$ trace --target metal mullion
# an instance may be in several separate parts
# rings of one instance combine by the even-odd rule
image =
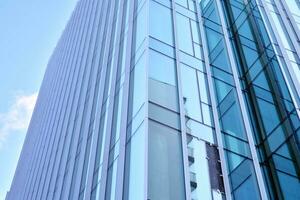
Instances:
[[[95,115],[93,128],[97,127],[93,132],[95,133],[90,137],[92,137],[90,154],[89,159],[89,166],[87,170],[87,180],[85,192],[84,196],[86,199],[90,199],[92,182],[93,181],[93,177],[95,158],[96,154],[97,144],[99,134],[95,134],[99,132],[100,118],[100,112],[98,110],[94,112],[94,116]],[[92,61],[96,60],[94,65],[98,67],[96,75],[97,74],[95,87],[96,87],[96,85],[101,88],[96,88],[96,92],[94,93],[94,97],[93,104],[97,104],[96,107],[98,107],[99,101],[98,102],[99,97],[103,97],[102,96],[104,89],[105,77],[105,73],[101,73],[103,68],[103,67],[99,65],[101,59],[97,57],[101,54],[97,49],[101,49],[102,45],[98,45],[94,53],[94,54],[98,56]],[[99,24],[101,24],[101,28],[98,29],[97,38],[98,38],[103,35],[103,33],[105,29],[105,21],[106,17],[102,17],[101,16],[105,15],[106,16],[106,12],[102,12],[99,20]],[[105,7],[107,9],[100,9],[103,11],[108,11],[107,7],[108,5],[108,1],[103,1],[101,7],[101,8]],[[103,37],[101,37],[100,41],[102,42],[100,44],[104,43],[103,42]],[[102,107],[102,98],[99,99],[101,99],[100,107],[101,105]],[[99,94],[98,90],[99,92],[100,90],[100,95]],[[100,108],[101,111],[101,107]]]
[[[78,105],[73,103],[75,102],[78,94],[78,91],[76,90],[82,68],[78,65],[77,61],[79,56],[78,55],[80,51],[83,38],[84,38],[84,29],[86,25],[86,24],[83,23],[87,20],[87,17],[82,17],[78,24],[77,34],[75,35],[76,39],[77,40],[73,40],[76,41],[74,51],[75,51],[72,58],[71,59],[71,66],[74,66],[75,69],[73,73],[74,73],[75,79],[75,84],[73,84],[71,90],[71,95],[72,93],[73,97],[71,100],[71,104],[68,104],[68,107],[66,113],[68,114],[68,118],[66,123],[65,123],[61,132],[66,134],[65,137],[69,136],[69,137],[65,139],[69,139],[72,138],[73,134],[74,133],[70,133],[69,128],[70,123],[72,123],[74,119],[71,118],[71,116],[74,116],[75,112],[71,112],[74,106]],[[53,187],[58,188],[56,189],[58,190],[54,189],[54,198],[59,198],[56,196],[60,195],[62,189],[63,189],[64,185],[63,181],[65,180],[65,176],[66,169],[65,167],[68,157],[64,157],[69,154],[67,153],[70,147],[70,143],[67,143],[64,147],[65,150],[66,148],[66,153],[64,150],[62,153],[59,164],[59,170],[62,172],[61,179],[59,174],[55,177],[56,181],[55,185]],[[81,1],[82,5],[82,10],[79,12],[83,13],[79,16],[85,15],[84,16],[88,15],[88,10],[89,6],[87,6],[88,2],[89,1]],[[69,142],[69,140],[66,141]]]
[[[53,128],[55,127],[52,128],[55,134],[57,134],[60,136],[55,136],[59,138],[57,142],[54,141],[54,142],[53,146],[55,145],[55,147],[52,147],[55,150],[52,150],[51,155],[49,159],[50,164],[47,165],[51,168],[47,170],[47,173],[45,178],[45,182],[43,186],[43,191],[41,199],[49,198],[47,196],[51,195],[51,191],[50,186],[51,188],[51,182],[53,178],[53,177],[49,175],[52,174],[55,166],[56,166],[55,160],[57,159],[58,145],[62,142],[61,139],[62,136],[65,135],[60,133],[58,127],[61,121],[62,114],[61,114],[64,107],[66,107],[67,106],[63,106],[67,100],[66,100],[68,93],[69,87],[67,86],[71,83],[72,79],[72,74],[71,66],[67,74],[68,77],[67,84],[65,87],[63,94],[63,101],[61,101],[61,105],[62,104],[60,109],[58,109],[60,112],[59,117],[58,117],[55,129]],[[73,36],[75,31],[73,29],[75,25],[76,27],[76,21],[75,23],[74,18],[76,19],[77,16],[72,16],[71,20],[69,23],[71,27],[70,28],[71,34],[68,39],[68,43],[70,43],[70,45],[67,50],[68,54],[66,57],[66,62],[65,60],[64,66],[69,67],[68,63],[70,60],[71,51],[74,44],[71,39]],[[55,156],[53,158],[53,152]]]
[[[122,18],[123,20],[124,2],[120,2],[119,5],[118,2],[114,1],[114,2],[117,6],[113,13],[118,17],[119,17],[119,20],[116,20],[119,22],[115,28],[117,31],[115,29],[115,34],[117,35],[116,42],[114,40],[114,43],[118,45],[117,46],[113,46],[113,48],[116,48],[114,56],[112,59],[115,61],[113,66],[112,67],[112,79],[111,83],[112,85],[111,87],[109,96],[111,97],[111,101],[109,102],[109,106],[107,112],[109,112],[108,114],[108,118],[107,123],[108,123],[106,131],[107,133],[104,135],[110,135],[111,133],[112,119],[114,108],[115,94],[116,78],[118,65],[119,55],[120,54],[119,50],[119,46],[121,34],[121,30],[123,22]],[[104,144],[107,145],[108,151],[108,158],[109,156],[110,139]],[[87,198],[90,198],[91,192],[87,193]],[[111,42],[110,38],[108,43],[110,47]],[[108,53],[105,57],[107,61],[107,56],[108,57],[110,55]],[[120,14],[116,13],[119,9],[120,13]],[[106,179],[102,181],[106,182]],[[107,63],[108,62],[106,61],[103,63]],[[118,16],[116,15],[119,14]],[[113,49],[108,49],[111,50]]]
[[[181,76],[181,72],[180,67],[181,66],[180,61],[180,51],[178,45],[177,26],[175,5],[175,1],[173,0],[172,0],[171,4],[172,10],[172,15],[174,39],[175,56],[176,62],[176,69],[177,75],[176,79],[177,81],[177,88],[179,101],[179,105],[181,132],[181,136],[182,156],[184,173],[185,195],[185,199],[187,200],[191,199],[190,175],[189,171],[188,156],[188,152],[186,134],[185,113],[182,90]]]
[[[300,31],[298,25],[297,25],[293,15],[290,10],[285,0],[281,0],[280,3],[281,1],[282,6],[285,11],[290,22],[293,28],[296,35],[297,35],[298,43],[299,45],[300,43],[299,44],[300,41]],[[275,0],[275,3],[277,7],[276,1],[278,0]],[[297,2],[297,0],[296,0],[296,4]]]
[[[33,188],[37,188],[37,193],[35,198],[39,199],[41,198],[37,197],[43,195],[41,194],[42,190],[39,189],[42,182],[43,185],[45,181],[44,182],[43,174],[46,175],[47,171],[48,170],[44,170],[45,166],[49,167],[49,164],[45,164],[50,161],[49,152],[52,153],[53,146],[53,142],[52,141],[57,137],[57,133],[53,133],[53,126],[56,124],[55,121],[58,115],[59,107],[62,101],[62,97],[64,88],[64,84],[67,80],[68,74],[67,76],[68,68],[64,66],[67,58],[68,53],[69,52],[64,49],[62,58],[61,62],[61,66],[63,69],[62,73],[63,77],[59,85],[58,86],[57,93],[55,97],[55,102],[54,107],[51,111],[51,113],[50,120],[46,120],[48,121],[48,126],[47,126],[45,134],[50,136],[50,138],[46,140],[48,142],[43,146],[45,146],[44,150],[46,149],[44,157],[42,154],[41,160],[42,164],[42,168],[40,168],[41,171],[39,176],[39,180],[37,186]],[[69,43],[67,43],[65,48],[67,49],[69,47]],[[52,132],[50,134],[49,130],[50,131]]]
[[[55,137],[53,142],[51,146],[50,156],[45,165],[47,166],[47,170],[46,170],[44,179],[42,181],[40,180],[43,185],[41,192],[41,196],[37,198],[39,199],[43,199],[47,198],[48,194],[50,181],[49,173],[53,172],[54,165],[54,161],[56,157],[57,156],[53,157],[53,154],[57,152],[58,145],[60,141],[61,140],[57,138],[61,138],[63,134],[62,134],[57,130],[60,119],[62,115],[63,106],[65,102],[67,97],[66,98],[67,92],[65,91],[69,88],[66,86],[71,80],[71,66],[67,65],[68,62],[70,58],[70,55],[72,44],[71,36],[73,35],[71,31],[71,33],[67,33],[69,34],[67,42],[68,43],[65,56],[63,66],[65,66],[66,70],[66,77],[65,82],[62,87],[61,94],[64,97],[59,97],[60,101],[60,106],[56,106],[58,107],[59,114],[56,114],[55,116],[56,121],[53,124],[51,129],[49,130],[52,130],[51,135],[55,133]],[[71,30],[68,30],[64,31],[64,34],[67,34],[66,31],[70,32],[75,24],[74,20],[72,20],[69,24]],[[46,189],[45,187],[46,184]]]
[[[43,134],[42,130],[44,130],[46,125],[47,125],[47,119],[49,116],[49,110],[53,105],[53,101],[49,102],[45,104],[45,108],[46,112],[44,114],[46,115],[42,119],[41,125],[39,130],[40,134],[38,135],[38,139],[36,145],[35,143],[36,148],[40,149],[42,144],[41,142],[43,141],[46,136]],[[51,81],[55,83],[48,86],[52,88],[49,88],[50,92],[49,95],[53,93],[57,85],[57,83],[56,79],[58,79],[61,72],[61,68],[60,65],[56,65],[56,63],[54,63],[55,75],[53,74],[55,78],[51,79],[53,80]],[[32,181],[35,180],[36,175],[34,172],[39,169],[37,169],[39,166],[39,164],[35,163],[35,165],[32,165],[31,170],[26,186],[34,184]],[[34,153],[33,157],[34,161],[40,154],[40,151],[38,150],[37,149]],[[27,197],[35,191],[29,192],[35,188],[32,187],[28,187],[29,191],[27,193]],[[61,60],[61,57],[63,56],[59,56],[55,61],[56,62],[60,62],[56,60],[58,59]],[[61,48],[58,49],[61,50]]]
[[[63,137],[63,140],[60,139],[55,154],[55,158],[58,162],[55,162],[53,168],[52,166],[51,175],[49,178],[49,185],[47,188],[47,197],[51,198],[52,195],[53,197],[54,191],[55,183],[56,182],[52,183],[57,179],[58,173],[57,171],[59,166],[60,160],[62,156],[62,152],[60,146],[65,143],[65,138],[66,140],[65,134],[67,133],[63,132],[62,132],[60,124],[62,124],[65,118],[67,106],[64,106],[64,112],[63,119],[59,120],[59,124],[56,126],[60,127],[56,129],[59,134],[60,132],[60,138]],[[79,26],[79,23],[76,23],[76,20],[79,16],[79,12],[83,9],[82,2],[77,8],[73,17],[73,25],[72,29],[71,29],[73,33],[71,38],[76,37],[78,37],[78,34],[75,34],[80,30],[76,31],[74,29]],[[65,103],[67,103],[68,102],[70,97],[71,83],[73,83],[75,74],[75,70],[70,70],[71,75],[71,80],[69,80],[69,85],[68,83],[66,91],[67,90],[66,95],[67,93],[67,99]],[[77,44],[70,39],[72,45],[71,45],[68,58],[66,65],[69,66],[73,58],[72,59],[71,52],[75,51],[74,50],[74,46]]]
[[[95,3],[95,0],[91,0],[87,2],[87,14],[85,18],[83,28],[83,32],[81,36],[79,49],[78,56],[79,57],[76,61],[76,64],[79,68],[78,81],[75,83],[78,84],[75,90],[75,98],[76,98],[73,111],[75,114],[75,120],[73,120],[67,131],[72,136],[70,148],[68,148],[68,155],[67,159],[70,157],[68,161],[68,173],[64,176],[63,181],[63,187],[58,189],[63,189],[62,193],[60,194],[60,198],[64,199],[68,198],[64,195],[72,195],[75,194],[69,191],[72,187],[74,172],[75,162],[76,158],[75,156],[77,149],[78,138],[80,133],[77,129],[77,124],[78,126],[82,117],[81,116],[82,112],[78,112],[80,108],[83,108],[82,104],[82,97],[84,93],[86,83],[89,79],[86,79],[88,71],[87,66],[85,66],[83,62],[86,60],[86,56],[88,50],[89,44],[87,43],[87,39],[89,36],[92,29],[90,22],[93,12],[93,7]],[[75,153],[73,152],[75,149]]]
[[[32,165],[27,164],[28,160],[32,160],[32,154],[28,155],[29,153],[36,144],[37,139],[36,132],[33,128],[33,126],[36,130],[38,128],[35,123],[35,121],[36,117],[32,117],[25,139],[21,153],[16,171],[13,180],[11,187],[11,190],[10,190],[7,198],[11,199],[13,194],[15,199],[17,197],[14,195],[22,196],[25,192],[26,182],[27,184],[28,180],[32,166]],[[35,113],[34,116],[40,115],[41,112],[38,112],[37,109],[43,103],[43,99],[40,94],[39,96],[40,96],[37,101],[33,113]],[[16,189],[20,189],[21,182],[23,183],[23,187],[22,187],[21,191],[15,191]],[[17,177],[22,170],[23,170],[23,172],[20,178]],[[40,87],[46,89],[46,87],[45,83]],[[45,75],[43,80],[45,80],[50,77]],[[48,69],[47,67],[46,72],[50,73],[49,68]],[[26,163],[24,163],[25,161],[26,158]],[[24,179],[22,180],[18,180],[20,179]]]
[[[24,163],[26,161],[23,159],[27,159],[32,160],[32,156],[31,155],[27,156],[30,151],[35,144],[36,139],[35,134],[36,136],[36,131],[32,130],[35,128],[36,129],[37,127],[35,123],[36,116],[40,115],[41,112],[38,111],[43,100],[42,96],[43,92],[41,91],[37,98],[36,105],[33,111],[32,118],[29,125],[25,139],[21,152],[18,165],[13,179],[11,187],[11,192],[10,190],[7,198],[10,199],[12,194],[13,195],[17,195],[22,196],[22,195],[25,191],[24,192],[25,187],[23,187],[22,187],[21,191],[16,192],[15,193],[14,188],[21,189],[20,184],[21,186],[23,182],[23,186],[25,185],[27,181],[29,176],[28,176],[30,166]],[[47,89],[46,88],[46,82],[48,82],[49,77],[50,76],[45,74],[43,80],[43,85],[42,83],[41,90]],[[47,74],[50,74],[50,67],[45,70]],[[53,56],[51,56],[51,58],[49,62],[50,63],[52,62]],[[19,174],[23,171],[22,175]],[[22,176],[19,179],[18,176]]]
[[[268,199],[265,186],[263,176],[260,167],[259,161],[256,152],[255,144],[254,143],[253,134],[251,130],[251,126],[249,120],[248,113],[247,115],[246,105],[244,101],[240,83],[239,82],[238,72],[237,69],[237,65],[235,62],[233,51],[229,40],[229,35],[228,31],[226,27],[225,16],[222,9],[222,5],[220,0],[216,0],[216,5],[220,18],[220,20],[224,36],[224,40],[227,50],[234,80],[236,86],[236,90],[239,103],[239,107],[240,107],[244,125],[245,125],[246,134],[247,136],[251,155],[257,180],[260,195],[263,200]]]
[[[299,82],[292,69],[291,62],[287,55],[286,50],[280,37],[277,31],[273,30],[274,36],[275,34],[275,39],[277,42],[281,50],[282,55],[285,62],[288,66],[287,68],[281,63],[281,59],[278,59],[282,73],[286,82],[287,86],[289,89],[291,97],[296,108],[296,111],[299,118],[300,118],[300,86]],[[284,17],[282,17],[282,19],[285,25],[284,28],[286,28],[290,39],[291,39],[292,44],[296,51],[296,53],[300,58],[300,49],[298,44],[299,44],[293,36],[295,35],[293,34],[292,34],[287,21]],[[271,25],[271,27],[276,27],[274,22],[272,18],[269,13],[270,12],[264,12],[268,19]],[[284,16],[283,14],[282,7],[278,8],[278,4],[277,0],[274,0],[275,4],[281,16]],[[261,5],[262,6],[265,11],[267,7],[264,1],[260,1]],[[273,39],[271,36],[268,31],[268,33],[269,37],[272,42],[273,45],[274,43]],[[290,83],[289,78],[286,77],[291,77],[292,81],[292,83]],[[275,53],[276,52],[277,48],[274,48]],[[269,27],[266,26],[267,32]],[[291,88],[294,86],[296,88]],[[257,4],[259,5],[258,1]],[[261,9],[260,12],[262,13]],[[262,17],[263,19],[263,14]]]
[[[284,128],[285,128],[285,136],[288,137],[288,135],[286,135],[288,132],[293,131],[293,126],[292,128],[291,124],[287,124]],[[266,30],[268,35],[270,38],[271,44],[274,45],[273,39],[271,36],[270,31],[268,26],[266,26]],[[282,66],[284,65],[280,65],[280,67],[282,74],[283,75],[287,85],[287,87],[289,87],[289,83],[285,76],[284,69],[282,69]],[[297,144],[293,143],[289,145],[294,151],[297,151]],[[279,107],[280,111],[284,113],[285,113],[284,105],[281,105],[280,103]],[[293,155],[294,158],[298,165],[300,162],[300,160],[297,156]],[[263,15],[265,14],[260,8],[259,10],[265,22],[268,20],[264,19],[265,16]],[[293,95],[294,94],[290,92],[290,94],[292,98],[293,102],[295,100]],[[298,116],[299,117],[300,110],[298,109],[296,109]],[[284,116],[281,113],[280,118],[281,116],[281,120]],[[281,60],[279,58],[279,64],[281,64]],[[277,91],[275,91],[277,96],[279,96]],[[277,50],[274,46],[272,47],[276,50]],[[257,2],[257,0],[256,1],[259,6],[259,2]],[[276,80],[272,80],[273,83]],[[264,8],[264,6],[261,7]],[[280,191],[280,188],[279,189]]]
[[[103,53],[103,49],[102,46],[106,44],[103,44],[104,40],[102,36],[101,42],[101,46],[100,44],[101,48],[101,50],[99,54],[100,55]],[[103,31],[101,32],[106,31],[106,25],[105,21],[107,17],[106,16],[102,19],[104,20],[103,22],[105,23],[102,23],[104,26],[102,30]],[[100,64],[101,60],[102,62],[102,57],[100,56],[99,63],[95,65],[97,66],[101,66],[101,70],[103,69],[101,65]],[[102,79],[100,80],[105,81],[105,73],[101,75],[104,75],[100,77],[104,79]],[[110,10],[107,8],[105,9],[103,10]],[[103,93],[104,92],[101,92],[101,97]],[[104,83],[102,84],[103,86],[104,88]],[[107,69],[105,68],[104,68],[105,70]],[[108,5],[110,5],[109,3]]]
[[[281,120],[283,120],[285,116],[286,112],[285,106],[281,100],[280,97],[280,93],[273,84],[276,82],[275,78],[271,76],[270,79],[271,77],[270,83],[273,87],[277,103],[278,103],[278,106]],[[291,124],[285,124],[284,129],[285,127],[285,136],[288,137],[289,137],[288,133],[292,131],[293,133],[293,128]],[[293,143],[289,145],[294,151],[297,151],[297,145]],[[293,156],[297,164],[299,164],[300,161],[298,157],[294,155]],[[271,171],[273,177],[277,177],[276,174],[274,176],[274,170]],[[281,191],[281,188],[278,188],[278,183],[277,185],[276,183],[277,191]],[[273,44],[272,39],[271,36],[273,36],[269,34],[271,42],[272,42],[271,44]],[[267,67],[268,73],[272,74],[272,70],[271,72]],[[260,11],[262,15],[264,14],[263,11],[260,10]],[[271,165],[271,168],[275,166]],[[266,19],[265,22],[267,22]],[[270,27],[265,27],[268,28]],[[262,48],[261,46],[260,48]],[[282,73],[284,73],[283,71]],[[287,82],[286,84],[288,84]],[[282,69],[281,70],[282,72]]]
[[[134,31],[133,33],[134,23],[134,19],[135,9],[137,4],[137,0],[128,0],[127,2],[129,7],[128,12],[128,24],[123,24],[128,26],[127,31],[128,29],[127,36],[127,43],[126,41],[127,49],[124,45],[123,50],[124,51],[126,50],[125,70],[124,74],[123,93],[121,111],[121,123],[120,127],[119,146],[119,153],[117,171],[117,179],[121,182],[117,182],[116,199],[119,200],[123,199],[123,195],[125,162],[126,141],[127,129],[129,100],[130,80],[131,64],[133,43],[133,39]],[[102,191],[105,193],[105,187]],[[107,174],[107,169],[106,172]]]
[[[111,66],[111,61],[110,64],[110,69],[106,69],[111,71],[112,72],[108,75],[113,79],[106,83],[105,82],[105,87],[110,87],[111,87],[110,92],[107,97],[108,105],[108,107],[105,113],[105,116],[102,116],[107,118],[106,123],[106,130],[105,128],[106,133],[104,134],[105,138],[102,139],[106,142],[103,143],[104,147],[103,151],[102,171],[99,171],[99,175],[100,173],[102,181],[100,183],[100,188],[99,199],[105,199],[106,193],[106,189],[108,165],[109,154],[111,134],[111,128],[113,111],[115,96],[114,97],[115,91],[116,79],[118,62],[117,57],[119,53],[119,49],[118,47],[116,52],[115,50],[115,57],[112,59],[116,59],[114,63],[114,66]],[[103,67],[108,67],[108,58],[111,52],[108,51],[112,50],[111,48],[111,37],[114,37],[114,35],[111,36],[106,38],[107,50],[104,55]],[[111,15],[108,21],[108,32],[110,32],[114,25],[113,22],[114,16],[115,15],[117,16],[115,12],[119,9],[116,7],[120,5],[114,6],[118,3],[115,1],[113,1],[113,6],[111,6],[112,10],[110,13],[114,15],[112,17]],[[119,20],[119,26],[114,28],[118,28],[118,35],[117,40],[117,44],[119,48],[120,34],[121,30],[120,32],[122,21],[123,20]],[[118,16],[122,19],[123,15],[122,13]],[[123,13],[123,6],[121,6],[122,10],[121,12]],[[117,34],[116,31],[115,29],[115,34]],[[113,84],[110,86],[109,83]],[[117,47],[112,47],[115,48]]]
[[[228,171],[226,160],[224,147],[220,125],[218,113],[217,103],[216,96],[214,89],[213,79],[211,70],[209,56],[208,51],[208,47],[207,43],[205,39],[206,35],[204,31],[204,26],[202,18],[202,14],[199,3],[196,3],[197,15],[199,23],[200,29],[199,27],[202,42],[204,58],[206,72],[207,74],[207,79],[209,94],[211,101],[212,111],[214,122],[216,134],[215,135],[217,140],[219,156],[220,156],[221,166],[221,172],[222,170],[224,184],[225,194],[227,200],[231,200],[232,199],[231,195],[231,191],[229,178],[228,174],[229,170]]]
[[[96,108],[97,111],[95,115],[96,118],[94,120],[94,127],[96,127],[94,133],[98,133],[99,132],[100,114],[100,110],[101,112],[103,98],[102,98],[104,90],[105,82],[105,80],[106,68],[101,65],[103,49],[101,48],[103,45],[104,40],[103,35],[106,29],[106,18],[107,12],[104,12],[104,17],[102,17],[102,21],[100,30],[101,34],[101,41],[99,47],[100,45],[101,50],[97,55],[96,64],[97,62],[96,66],[99,66],[97,74],[97,78],[96,83],[97,85],[99,81],[100,83],[98,87],[100,87],[101,88],[96,90],[101,92],[96,92],[97,96],[96,107],[100,106],[99,110],[97,109]],[[92,162],[88,165],[93,166],[93,167],[89,168],[87,173],[88,173],[87,177],[89,186],[90,188],[93,179],[94,166],[93,162],[95,162],[95,157],[97,146],[97,138],[100,134],[93,134],[93,138],[92,139],[93,143],[91,145],[91,151],[90,162]],[[106,8],[101,10],[103,10],[108,11],[109,1],[105,1],[103,6]],[[100,104],[98,100],[98,99],[100,99]],[[102,69],[103,70],[105,71],[103,73]],[[103,14],[102,12],[101,17]]]
[[[50,190],[48,190],[48,192],[46,194],[47,196]],[[72,44],[71,47],[74,45],[71,43]],[[65,48],[64,51],[66,51],[67,52]],[[73,32],[72,35],[74,34]],[[75,31],[75,33],[76,33],[76,32]],[[72,42],[72,41],[71,40],[71,42]],[[70,48],[70,47],[69,46],[69,48]],[[64,63],[64,65],[65,65],[65,64]]]
[[[90,119],[91,115],[88,113],[91,113],[92,109],[92,105],[94,98],[94,86],[91,86],[91,85],[96,77],[97,73],[93,73],[97,68],[99,66],[95,66],[92,61],[94,52],[96,51],[97,32],[98,24],[96,25],[97,21],[99,21],[98,17],[97,17],[100,12],[99,8],[98,8],[100,4],[98,1],[94,1],[96,5],[93,5],[96,7],[93,15],[91,18],[92,22],[88,22],[93,24],[92,25],[91,30],[89,37],[89,43],[88,47],[87,56],[85,60],[85,64],[84,64],[86,68],[88,67],[90,68],[86,87],[86,92],[84,96],[84,102],[85,102],[82,113],[84,117],[84,114],[87,119],[80,117],[80,121],[79,133],[82,134],[82,143],[83,151],[81,151],[80,156],[77,162],[81,165],[78,168],[76,173],[77,173],[75,181],[74,190],[75,198],[78,198],[77,195],[79,196],[82,175],[83,171],[84,161],[86,155],[85,150],[86,152],[86,148],[87,139],[89,135],[89,127]],[[88,91],[90,97],[87,102],[87,97],[86,95]],[[84,128],[82,127],[86,125],[86,122],[89,122],[88,127]],[[76,151],[77,153],[78,147],[78,143],[77,146]],[[74,181],[73,179],[74,177],[73,176],[72,181]],[[85,103],[88,102],[87,104]]]
[[[52,135],[49,135],[48,132],[50,124],[52,123],[53,115],[56,115],[52,111],[56,106],[59,94],[60,93],[56,90],[61,87],[62,79],[62,75],[64,74],[65,70],[62,66],[62,61],[63,63],[64,56],[62,55],[59,62],[58,66],[61,68],[58,77],[57,76],[58,80],[59,81],[55,82],[53,98],[51,98],[51,104],[49,112],[46,118],[46,123],[44,126],[43,131],[42,131],[44,136],[43,137],[42,142],[41,144],[43,148],[42,150],[38,150],[38,155],[39,155],[36,159],[38,162],[38,166],[37,170],[34,175],[34,185],[30,185],[32,186],[30,187],[35,189],[35,192],[31,195],[34,195],[30,199],[36,198],[34,197],[39,191],[38,192],[38,187],[35,187],[35,186],[39,180],[40,182],[43,165],[43,162],[45,158],[44,153],[48,151],[47,145],[48,147],[49,143],[49,137],[52,138]]]
[[[289,13],[290,11],[284,7],[285,3],[284,2],[280,3],[279,1],[275,0],[274,2],[278,11],[279,11],[280,16],[284,23],[283,23],[289,35],[292,42],[292,44],[295,49],[298,56],[299,58],[300,52],[300,46],[299,40],[300,42],[300,37],[299,30],[294,31],[299,28],[298,27],[294,22],[293,19],[291,21],[291,13]],[[264,3],[264,7],[266,7],[265,2]],[[290,23],[288,22],[289,20],[290,22]],[[285,10],[286,12],[283,11]],[[293,28],[294,30],[292,30]]]

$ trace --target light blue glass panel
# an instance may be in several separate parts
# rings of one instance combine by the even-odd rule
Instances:
[[[285,199],[289,200],[300,199],[300,191],[299,193],[300,183],[298,178],[297,180],[297,178],[284,173],[278,172],[278,176],[280,184],[282,188],[284,196]]]
[[[191,119],[187,119],[186,117],[186,129],[187,133],[192,135],[203,140],[213,144],[215,143],[214,138],[214,132],[212,128],[196,121]]]
[[[149,121],[149,131],[148,138],[149,136],[148,163],[148,195],[147,199],[164,200],[170,199],[175,200],[181,200],[185,199],[185,191],[183,169],[182,149],[181,144],[181,137],[178,131],[159,124],[151,121]]]
[[[198,82],[200,91],[201,101],[207,104],[209,104],[208,95],[207,89],[208,87],[206,80],[206,75],[204,73],[198,72],[197,71],[198,78]]]
[[[144,124],[142,124],[126,146],[126,150],[125,173],[124,194],[123,198],[126,200],[139,199],[144,199],[144,195],[145,193],[144,189],[145,179],[145,152],[146,148],[145,139],[145,129]]]
[[[234,198],[238,200],[238,199],[249,200],[257,200],[261,199],[259,195],[259,193],[257,187],[256,188],[257,183],[253,181],[256,181],[252,179],[254,179],[254,176],[252,175],[238,188],[234,191]]]
[[[193,43],[191,29],[190,23],[188,18],[178,13],[176,13],[176,22],[178,39],[179,49],[191,55],[194,55],[193,48]]]
[[[186,8],[188,8],[188,5],[187,0],[175,0],[176,3]]]
[[[177,87],[172,85],[166,84],[158,81],[152,80],[154,79],[149,79],[149,101],[153,102],[160,105],[161,106],[165,107],[177,112],[179,111],[178,100],[178,94]]]
[[[146,69],[145,71],[146,63],[145,55],[143,55],[135,66],[131,73],[131,84],[130,82],[132,101],[132,115],[133,117],[136,113],[138,111],[145,101],[146,80]]]
[[[148,107],[149,113],[149,118],[153,119],[154,120],[167,125],[176,129],[180,130],[180,119],[179,114],[171,111],[160,106],[150,103],[149,104],[149,109]]]
[[[113,164],[109,167],[108,174],[106,191],[105,200],[113,200],[115,199],[116,185],[117,168],[118,159],[116,159]]]
[[[145,4],[142,9],[139,12],[135,20],[136,20],[136,24],[135,26],[136,30],[135,32],[136,42],[135,40],[136,49],[138,49],[138,48],[146,37],[147,33],[146,35],[147,27],[145,22],[147,19],[147,11]]]
[[[174,59],[162,54],[155,51],[150,50],[149,53],[149,100],[164,107],[168,108],[175,111],[178,111],[178,98],[177,85],[176,76],[175,63]]]
[[[164,6],[153,1],[150,1],[150,20],[150,28],[149,26],[150,35],[168,44],[173,45],[174,40],[173,37],[173,30],[172,19],[171,10],[168,8]]]
[[[166,84],[173,85],[175,86],[176,84],[175,73],[176,73],[175,68],[175,63],[174,59],[173,59],[155,51],[153,51],[151,50],[149,54],[149,78],[159,81]]]
[[[195,21],[191,20],[191,26],[192,30],[193,42],[198,43],[196,44],[200,44],[200,37],[198,25]]]
[[[207,125],[212,126],[211,111],[211,109],[209,105],[203,103],[201,104],[203,119],[203,123]]]
[[[196,74],[196,70],[193,69],[183,64],[182,64],[180,70],[181,68],[181,75],[183,99],[184,106],[186,115],[201,122],[202,121],[200,105],[199,92],[198,87],[198,83]]]
[[[225,113],[221,118],[221,120],[222,130],[227,133],[234,136],[242,139],[246,139],[246,135],[242,119],[241,111],[236,103],[234,103]],[[233,119],[235,120],[233,124]]]

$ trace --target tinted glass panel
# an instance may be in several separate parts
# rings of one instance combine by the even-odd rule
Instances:
[[[164,6],[153,1],[150,1],[150,25],[149,32],[150,30],[150,35],[162,41],[171,45],[173,45],[173,30],[172,19],[171,10],[168,8]]]
[[[193,69],[187,66],[182,64],[181,67],[181,75],[182,85],[183,99],[185,110],[186,115],[199,121],[202,121],[201,113],[199,96],[198,83],[196,74],[196,70]]]
[[[169,199],[176,200],[180,200],[185,199],[184,181],[183,170],[183,165],[181,143],[181,137],[178,131],[166,127],[150,121],[149,124],[149,147],[148,154],[149,152],[148,163],[148,199],[163,200]]]

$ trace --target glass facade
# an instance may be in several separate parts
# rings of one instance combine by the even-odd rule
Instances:
[[[201,199],[214,200],[275,200],[279,199],[292,200],[300,199],[300,91],[300,4],[298,0],[111,0],[80,0],[77,5],[49,61],[12,185],[5,200],[60,199],[119,200],[197,200]]]

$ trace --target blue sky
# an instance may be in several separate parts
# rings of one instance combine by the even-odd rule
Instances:
[[[28,0],[24,1],[10,0],[2,0],[0,3],[0,78],[1,82],[0,87],[0,200],[5,199],[6,191],[9,190],[18,159],[26,133],[26,131],[38,91],[40,87],[48,60],[74,8],[76,4],[77,0]]]

